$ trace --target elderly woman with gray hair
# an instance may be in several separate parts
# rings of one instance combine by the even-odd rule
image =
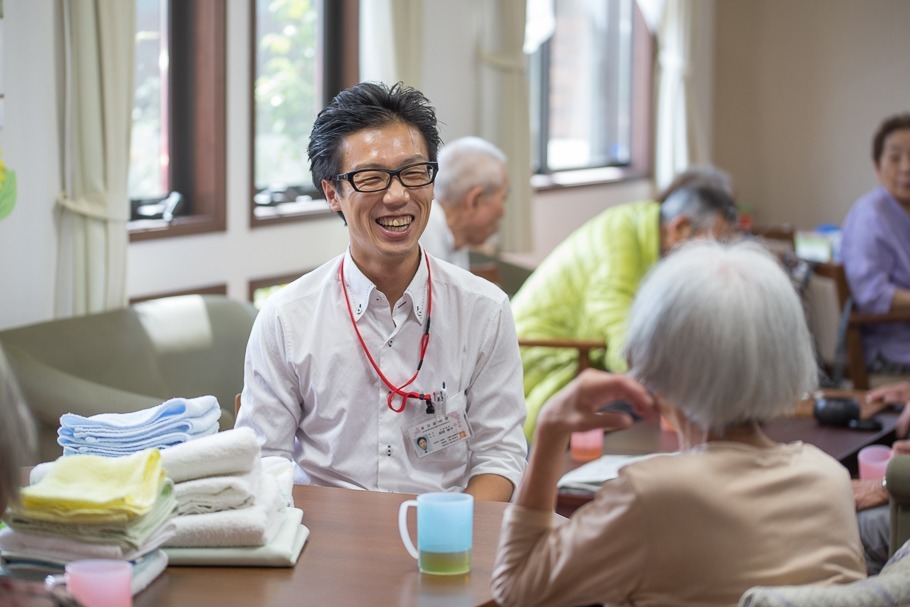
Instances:
[[[540,414],[529,467],[505,517],[492,583],[493,595],[500,605],[734,605],[750,586],[850,582],[866,576],[849,476],[839,463],[812,446],[800,443],[778,444],[763,434],[761,423],[788,412],[802,395],[814,388],[816,368],[802,307],[786,275],[771,255],[754,243],[723,244],[703,240],[686,244],[655,266],[638,292],[631,313],[626,354],[630,368],[628,377],[588,370],[550,400]],[[599,427],[618,431],[633,422],[622,413],[600,411],[604,403],[625,399],[643,414],[659,412],[679,431],[680,453],[655,457],[624,466],[617,479],[606,484],[592,501],[562,524],[553,525],[552,513],[569,434]]]

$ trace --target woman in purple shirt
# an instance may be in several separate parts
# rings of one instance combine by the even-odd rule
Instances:
[[[843,263],[858,311],[877,313],[910,309],[910,112],[889,117],[879,127],[873,139],[873,158],[875,171],[881,186],[857,200],[843,223],[842,248]],[[869,325],[863,328],[864,348],[870,372],[910,373],[910,323]]]

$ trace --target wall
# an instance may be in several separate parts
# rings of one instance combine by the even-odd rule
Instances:
[[[0,132],[0,149],[9,165],[18,172],[20,202],[12,215],[0,222],[0,329],[53,318],[56,263],[54,202],[61,187],[59,119],[62,114],[61,66],[56,63],[62,37],[59,1],[5,0],[5,35],[2,64],[6,103],[6,124]],[[226,282],[230,297],[246,299],[250,280],[308,270],[344,250],[347,243],[346,230],[337,217],[251,230],[248,223],[249,101],[249,34],[248,2],[231,0],[228,4],[228,167],[227,232],[130,244],[128,255],[128,296],[135,297]],[[422,88],[437,107],[444,141],[472,133],[475,122],[472,36],[475,26],[471,4],[441,0],[425,0],[424,11],[426,54]],[[531,203],[534,249],[516,257],[533,265],[574,229],[608,206],[649,196],[652,190],[646,180],[611,185],[570,188],[537,193]],[[699,58],[705,67],[697,72],[701,121],[710,129],[711,56],[701,52]],[[703,38],[711,49],[710,9]],[[714,2],[701,2],[700,7],[712,7]]]
[[[716,163],[733,174],[742,200],[753,203],[757,221],[764,224],[791,223],[802,229],[825,222],[840,223],[856,198],[876,184],[871,161],[871,137],[883,117],[910,109],[910,1],[897,0],[725,0],[716,3],[715,57],[714,146]]]
[[[56,258],[56,228],[54,220],[54,202],[61,189],[59,122],[60,75],[53,60],[60,37],[59,3],[47,1],[4,0],[4,36],[2,52],[2,81],[5,98],[5,118],[0,134],[0,149],[7,166],[16,172],[18,191],[17,203],[11,214],[0,222],[0,328],[52,317]]]

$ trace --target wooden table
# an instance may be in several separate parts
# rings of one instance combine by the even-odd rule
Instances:
[[[472,572],[461,576],[436,576],[419,573],[416,560],[407,553],[400,540],[397,523],[399,506],[409,495],[295,485],[293,494],[296,506],[304,511],[303,523],[310,529],[310,535],[296,566],[291,568],[171,567],[133,600],[135,607],[270,606],[376,605],[380,606],[463,607],[491,604],[490,581],[505,503],[475,502],[473,539]],[[409,515],[412,537],[416,537],[416,523],[413,512]]]
[[[857,471],[857,454],[865,446],[878,443],[891,444],[895,438],[894,433],[899,413],[886,408],[873,416],[882,423],[882,429],[875,431],[862,431],[819,425],[815,418],[802,416],[778,419],[765,425],[764,429],[767,435],[774,440],[783,443],[798,441],[814,445],[839,461],[855,476]],[[625,430],[606,433],[602,453],[613,455],[642,455],[660,452],[674,452],[679,448],[676,432],[661,429],[658,420],[640,420]],[[569,516],[575,509],[591,500],[591,494],[562,490],[558,496],[557,511],[560,515]],[[583,464],[569,460],[567,454],[565,472],[571,471]]]

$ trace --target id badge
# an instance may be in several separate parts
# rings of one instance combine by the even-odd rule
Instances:
[[[431,453],[442,450],[452,445],[472,437],[473,433],[463,411],[457,411],[442,415],[438,415],[417,424],[407,429],[406,433],[408,441],[418,458],[422,458]]]

